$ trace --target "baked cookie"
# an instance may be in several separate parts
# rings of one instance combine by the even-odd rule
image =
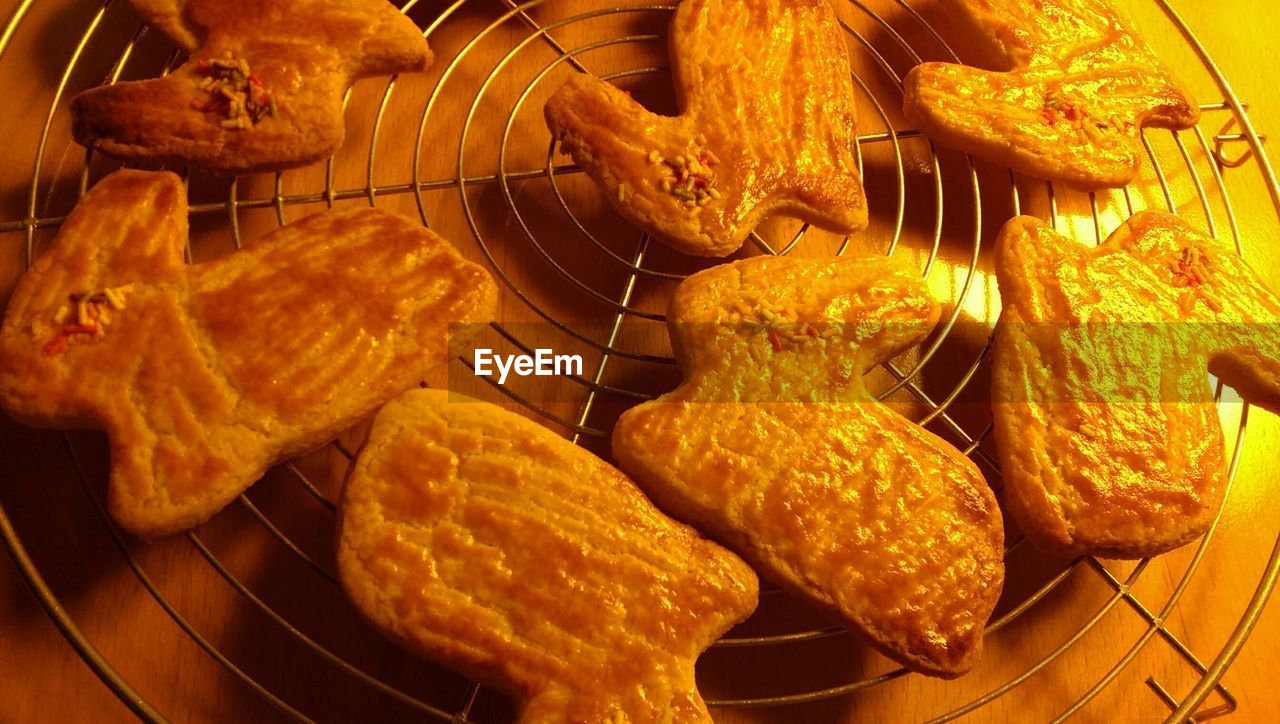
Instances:
[[[1142,125],[1174,129],[1190,128],[1198,122],[1199,108],[1185,87],[1166,68],[1107,0],[942,0],[1001,62],[1000,72],[947,63],[925,63],[911,70],[904,83],[904,110],[908,121],[939,143],[1000,163],[1026,175],[1065,182],[1085,190],[1125,185],[1137,176],[1143,150],[1139,136]]]
[[[493,316],[497,289],[483,268],[464,260],[447,242],[410,220],[368,208],[323,212],[281,228],[240,251],[211,262],[188,266],[182,261],[187,232],[186,194],[179,177],[169,173],[118,171],[96,184],[67,218],[52,246],[19,281],[0,329],[0,406],[21,422],[38,427],[103,429],[111,444],[110,511],[121,527],[148,538],[184,530],[209,518],[259,478],[270,465],[324,443],[449,359],[445,338],[450,322],[480,322]]]
[[[97,87],[76,95],[72,103],[73,137],[81,144],[126,161],[197,165],[225,175],[294,168],[328,157],[342,145],[344,134],[342,97],[354,79],[425,69],[432,58],[422,32],[387,0],[127,0],[141,17],[191,55],[188,61],[166,77]]]
[[[711,722],[694,680],[695,659],[719,636],[754,610],[759,586],[753,571],[737,557],[660,513],[623,474],[586,451],[525,418],[495,406],[433,390],[415,390],[391,402],[379,412],[347,482],[340,508],[338,563],[340,579],[359,611],[393,640],[516,697],[522,722]]]
[[[670,31],[671,64],[682,114],[673,118],[650,113],[617,87],[587,75],[576,76],[547,101],[546,121],[563,148],[605,191],[613,206],[627,219],[680,251],[697,256],[722,257],[736,251],[765,216],[777,213],[797,217],[824,228],[847,233],[867,226],[867,208],[855,153],[856,129],[852,79],[845,38],[826,0],[682,0],[674,15]]]
[[[994,343],[994,426],[1004,480],[1006,508],[1029,539],[1043,550],[1067,556],[1086,554],[1126,559],[1155,555],[1187,543],[1203,533],[1219,508],[1225,480],[1224,442],[1207,371],[1235,387],[1246,400],[1276,411],[1280,405],[1280,300],[1266,289],[1234,250],[1195,231],[1175,216],[1158,211],[1136,214],[1097,249],[1076,245],[1029,216],[1008,221],[998,240],[996,267],[1003,308]]]
[[[768,256],[719,266],[692,276],[677,289],[667,318],[685,381],[676,391],[625,412],[613,432],[613,452],[620,465],[666,510],[709,533],[751,562],[760,572],[835,615],[892,658],[917,671],[948,678],[966,672],[980,655],[984,626],[1003,588],[1003,528],[995,498],[973,463],[948,444],[875,400],[865,387],[863,374],[925,337],[939,318],[939,307],[916,272],[884,257],[811,259]]]

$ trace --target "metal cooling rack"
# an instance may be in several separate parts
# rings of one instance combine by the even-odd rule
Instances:
[[[580,173],[549,146],[542,168],[508,168],[508,143],[519,132],[517,117],[538,86],[563,66],[591,73],[591,52],[628,44],[665,43],[664,33],[623,34],[569,48],[557,41],[558,33],[577,24],[617,16],[666,16],[669,5],[631,5],[602,8],[539,22],[538,7],[557,0],[457,0],[424,25],[429,40],[448,24],[472,17],[476,5],[498,6],[453,57],[438,57],[434,85],[425,100],[414,146],[414,177],[400,184],[375,181],[383,117],[398,86],[395,78],[387,82],[367,146],[367,175],[362,187],[336,188],[334,160],[328,161],[323,192],[286,195],[281,173],[271,195],[241,198],[232,179],[225,202],[192,204],[191,216],[226,216],[235,246],[240,246],[240,216],[249,209],[273,209],[283,225],[286,207],[362,199],[373,205],[390,196],[412,195],[424,224],[430,223],[425,193],[455,189],[473,239],[508,292],[552,326],[600,353],[590,376],[572,378],[583,394],[576,415],[565,417],[514,390],[495,386],[495,393],[521,403],[580,443],[608,436],[608,421],[592,417],[603,397],[632,401],[652,397],[655,391],[606,382],[611,359],[670,369],[671,357],[633,350],[619,341],[623,324],[638,320],[659,326],[663,316],[632,305],[636,288],[647,283],[675,283],[684,275],[647,266],[650,242],[643,236],[630,254],[622,254],[593,235],[560,188],[565,179]],[[1280,537],[1253,595],[1231,636],[1206,664],[1164,625],[1191,581],[1217,529],[1216,520],[1193,553],[1168,597],[1157,605],[1145,604],[1132,591],[1150,561],[1143,560],[1121,578],[1091,556],[1074,560],[988,625],[993,634],[1028,612],[1076,571],[1092,572],[1111,592],[1095,614],[1035,663],[982,696],[937,717],[943,721],[977,710],[1035,676],[1075,645],[1117,606],[1129,607],[1147,626],[1138,638],[1058,719],[1079,711],[1118,677],[1153,638],[1159,637],[1200,676],[1197,683],[1179,700],[1152,677],[1146,683],[1168,707],[1170,720],[1205,720],[1235,711],[1236,699],[1219,681],[1252,630],[1280,573]],[[1167,0],[1153,0],[1175,25],[1224,95],[1222,101],[1203,105],[1205,125],[1220,129],[1168,133],[1197,195],[1208,233],[1222,235],[1209,194],[1215,191],[1231,238],[1243,250],[1224,170],[1250,166],[1257,170],[1280,217],[1280,189],[1260,135],[1208,52]],[[920,382],[920,374],[952,331],[975,278],[983,238],[982,196],[1008,194],[1015,214],[1023,209],[1028,193],[1043,193],[1054,225],[1059,224],[1058,191],[1050,184],[1031,192],[1010,173],[1007,186],[981,182],[976,164],[965,156],[960,173],[967,175],[969,198],[946,196],[945,208],[963,208],[972,214],[967,268],[952,311],[909,369],[886,363],[891,379],[881,398],[903,391],[926,409],[919,422],[941,428],[995,478],[999,467],[982,446],[992,426],[971,433],[951,415],[951,408],[983,364],[990,347],[983,348],[946,395],[929,395]],[[431,719],[468,722],[480,688],[472,683],[461,696],[464,705],[451,711],[408,693],[351,664],[303,632],[259,596],[193,531],[185,535],[190,545],[250,606],[265,615],[309,652],[361,684]],[[570,227],[607,264],[622,268],[626,281],[619,296],[605,295],[557,261],[522,214],[513,189],[524,182],[547,180]],[[51,618],[82,658],[133,712],[149,721],[164,719],[84,634],[29,555],[6,510],[0,505],[0,533],[19,570]],[[900,105],[900,96],[878,99],[869,78],[854,74],[872,117],[889,131],[861,136],[858,147],[877,145],[892,148],[897,185],[889,208],[897,209],[887,253],[896,251],[903,229],[907,189],[903,142],[925,143],[935,185],[932,247],[925,250],[924,275],[934,270],[944,235],[944,193],[940,155],[914,130],[896,128],[888,109]],[[304,721],[308,718],[242,669],[199,630],[161,591],[109,518],[70,435],[61,436],[86,495],[124,560],[156,603],[210,657],[286,717]],[[109,0],[87,16],[44,117],[24,218],[0,221],[0,239],[24,239],[28,266],[34,256],[37,230],[58,227],[66,215],[41,215],[42,175],[51,128],[70,95],[72,80],[112,4]],[[502,79],[520,51],[536,43],[552,48],[557,56],[518,95],[498,139],[497,172],[467,174],[469,145],[485,94]],[[499,252],[506,244],[529,244],[559,285],[613,310],[612,322],[602,339],[544,310],[538,291],[522,286],[504,266]],[[859,0],[835,0],[878,32],[876,39],[846,23],[851,49],[881,75],[876,81],[901,90],[901,75],[887,55],[921,60],[916,49],[893,24]],[[426,139],[435,135],[442,107],[470,104],[457,136],[456,174],[427,178],[422,169]],[[776,696],[710,701],[717,708],[771,707],[804,703],[854,694],[909,674],[901,669],[837,686]],[[470,98],[452,94],[459,68],[480,45],[497,40],[508,44]],[[469,189],[497,188],[515,225],[500,240],[485,233]],[[337,583],[325,565],[312,558],[246,495],[238,502],[269,535],[321,578]],[[841,628],[816,628],[775,635],[726,637],[715,646],[730,649],[777,647],[843,634]],[[1154,131],[1142,138],[1167,208],[1178,212],[1166,169],[1170,161],[1153,147]],[[892,7],[953,59],[959,60],[921,13],[905,0]],[[140,25],[104,73],[105,83],[119,79],[148,30]],[[35,0],[21,0],[0,33],[0,62],[22,26]],[[335,505],[297,464],[281,466],[296,479],[299,495],[312,497],[331,513]],[[758,253],[785,255],[804,240],[808,227],[803,226],[781,244],[752,235]],[[616,81],[668,72],[664,64],[601,75]],[[1230,469],[1233,479],[1243,446],[1248,406],[1242,407]],[[492,331],[514,347],[529,350],[518,329],[495,323]],[[1106,237],[1098,195],[1088,195],[1096,241]],[[1117,191],[1128,213],[1135,211],[1135,190]],[[90,182],[90,156],[79,179],[81,194]],[[1206,710],[1200,708],[1213,691],[1222,700]],[[1193,160],[1193,148],[1212,160],[1200,167]],[[167,72],[181,60],[175,51],[162,71]],[[350,460],[351,450],[336,442],[333,449]],[[1008,544],[1009,553],[1024,544],[1017,536]],[[409,0],[403,10],[424,14]],[[835,252],[843,253],[851,241],[846,237]]]

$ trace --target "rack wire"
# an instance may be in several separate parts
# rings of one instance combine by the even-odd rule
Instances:
[[[530,132],[529,109],[565,71],[593,73],[596,59],[628,46],[664,47],[669,4],[616,5],[554,15],[559,0],[457,0],[433,15],[410,0],[404,6],[432,42],[456,25],[472,29],[464,43],[439,58],[421,102],[410,179],[385,183],[379,175],[387,144],[385,119],[403,80],[386,81],[363,153],[364,184],[339,187],[340,160],[328,160],[322,191],[285,194],[286,174],[276,174],[272,193],[241,195],[240,178],[227,183],[225,200],[191,204],[191,219],[226,216],[234,246],[240,247],[244,213],[271,208],[282,225],[290,208],[362,200],[375,207],[391,198],[411,198],[423,224],[433,225],[441,193],[455,192],[453,212],[512,299],[539,321],[596,354],[591,374],[569,378],[577,402],[564,409],[487,379],[492,397],[513,401],[588,447],[607,437],[612,418],[605,402],[622,407],[659,394],[650,380],[670,378],[671,354],[633,345],[630,324],[661,328],[664,316],[641,299],[646,288],[669,289],[689,271],[652,261],[662,253],[643,235],[627,250],[602,237],[581,211],[580,170],[549,145],[538,167],[512,145]],[[876,131],[858,137],[860,171],[869,149],[886,159],[891,182],[867,188],[873,203],[891,223],[881,233],[885,254],[902,252],[911,173],[932,178],[928,243],[913,250],[926,279],[945,267],[943,256],[956,256],[953,306],[929,341],[901,362],[885,363],[881,399],[910,400],[920,412],[916,420],[949,437],[995,481],[1000,468],[985,447],[991,424],[974,427],[953,412],[987,361],[989,338],[944,389],[930,389],[924,374],[952,338],[977,280],[984,239],[984,199],[1006,196],[1014,214],[1033,206],[1046,208],[1053,225],[1071,223],[1071,215],[1058,213],[1064,190],[1008,175],[1004,181],[966,156],[945,156],[915,130],[897,127],[903,66],[922,61],[921,37],[945,59],[960,60],[919,9],[907,0],[886,0],[894,18],[860,0],[837,0],[856,63],[855,81]],[[1073,560],[1010,605],[987,626],[991,636],[1030,613],[1073,575],[1093,575],[1110,592],[1094,614],[1033,663],[986,693],[935,715],[940,722],[978,710],[1030,680],[1073,648],[1117,607],[1128,608],[1146,624],[1138,638],[1057,718],[1061,721],[1082,709],[1119,677],[1153,639],[1160,638],[1198,676],[1192,688],[1179,699],[1152,677],[1146,683],[1175,720],[1205,720],[1235,711],[1236,699],[1220,680],[1252,630],[1280,572],[1280,536],[1243,614],[1224,646],[1205,662],[1166,625],[1206,554],[1219,524],[1216,518],[1163,601],[1148,605],[1133,590],[1150,563],[1146,559],[1121,576],[1091,556]],[[1144,132],[1143,141],[1163,206],[1180,213],[1169,176],[1185,173],[1209,234],[1222,236],[1217,210],[1238,250],[1244,250],[1225,175],[1229,169],[1255,168],[1280,217],[1280,189],[1260,134],[1210,55],[1168,0],[1152,0],[1178,30],[1223,95],[1222,101],[1202,105],[1206,124],[1218,131]],[[234,571],[198,529],[185,535],[190,547],[240,598],[316,659],[416,715],[444,721],[469,721],[482,688],[471,682],[449,703],[428,700],[359,667],[304,631]],[[230,675],[285,717],[306,722],[305,702],[287,701],[221,650],[161,589],[106,513],[97,483],[74,436],[62,434],[62,446],[99,521],[128,568],[169,618]],[[43,176],[51,130],[62,116],[85,56],[113,6],[108,0],[87,16],[44,115],[23,218],[0,220],[0,239],[21,239],[28,267],[36,254],[37,231],[59,227],[69,209],[44,214],[54,195]],[[0,504],[0,535],[21,574],[60,631],[106,685],[137,715],[152,722],[165,718],[91,641],[51,587],[7,510]],[[546,182],[564,231],[589,253],[615,287],[602,292],[597,274],[565,261],[520,201],[522,188]],[[713,708],[782,707],[855,695],[910,674],[894,668],[846,682],[781,694],[742,696],[709,701]],[[764,635],[730,634],[714,646],[727,652],[777,649],[844,635],[844,630],[805,618],[795,630]],[[536,264],[557,291],[605,310],[598,334],[549,307],[546,286],[530,286],[509,251],[523,245],[522,265]],[[327,561],[318,560],[247,494],[238,505],[275,543],[324,583],[337,584]],[[1089,194],[1087,202],[1094,240],[1105,239],[1113,207],[1127,216],[1147,203],[1143,190],[1135,187],[1112,194]],[[292,462],[281,466],[299,497],[314,501],[329,519],[336,509],[326,485]],[[783,233],[751,235],[752,253],[787,254],[817,236],[802,224]],[[149,29],[139,24],[100,79],[111,84],[124,75]],[[0,33],[0,82],[15,82],[3,74],[5,56],[35,1],[21,0]],[[599,73],[617,84],[666,76],[665,62]],[[519,324],[494,323],[493,338],[528,353],[534,343]],[[624,31],[567,45],[577,27],[605,23]],[[527,51],[539,46],[553,58],[517,83],[512,69],[526,68]],[[1230,466],[1232,480],[1239,465],[1249,411],[1242,405]],[[494,127],[486,103],[500,93],[511,99],[505,118]],[[480,74],[466,64],[496,45],[503,48]],[[456,146],[452,173],[432,173],[444,155],[434,149]],[[94,159],[89,153],[79,174],[79,192],[90,187]],[[490,228],[495,197],[506,222],[499,235]],[[857,242],[847,237],[834,241],[831,253],[844,254]],[[645,371],[628,376],[610,373],[623,362]],[[945,191],[943,176],[959,177],[960,194]],[[352,451],[339,440],[330,450],[350,462]],[[1160,153],[1157,136],[1167,136],[1177,154]],[[496,142],[497,153],[486,170],[483,150]],[[1007,555],[1024,548],[1021,536],[1011,536]],[[173,51],[160,71],[169,72],[182,58]],[[477,89],[467,98],[456,91],[470,81]],[[766,598],[786,595],[766,587]],[[1216,691],[1218,703],[1201,708]],[[1212,162],[1196,165],[1196,152]]]

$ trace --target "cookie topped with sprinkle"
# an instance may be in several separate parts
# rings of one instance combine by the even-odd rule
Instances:
[[[1006,507],[1030,541],[1055,555],[1138,558],[1162,553],[1194,540],[1206,530],[1219,509],[1227,477],[1222,428],[1208,373],[1236,389],[1245,400],[1271,410],[1280,409],[1280,302],[1229,244],[1210,238],[1171,213],[1148,211],[1134,215],[1097,247],[1080,245],[1033,217],[1017,217],[1006,224],[996,244],[995,269],[1004,306],[993,345],[994,427],[1004,476]]]
[[[1136,178],[1144,151],[1138,133],[1143,126],[1178,129],[1195,126],[1200,111],[1186,87],[1159,60],[1130,25],[1107,0],[943,0],[965,29],[995,57],[995,71],[951,63],[927,62],[911,70],[904,82],[904,110],[909,122],[940,144],[989,159],[1031,176],[1064,182],[1086,190],[1122,186]]]
[[[199,166],[220,174],[235,174],[286,169],[322,160],[338,149],[344,140],[343,95],[354,79],[425,69],[432,58],[424,37],[415,24],[386,0],[127,0],[144,19],[191,55],[186,63],[162,78],[117,83],[80,92],[72,102],[73,136],[78,143],[123,160]]]
[[[448,361],[450,324],[486,322],[494,313],[498,290],[484,269],[465,260],[447,241],[413,221],[376,209],[342,208],[315,214],[282,227],[231,254],[201,264],[185,264],[188,202],[182,180],[174,173],[121,170],[95,184],[66,219],[52,245],[19,281],[0,327],[0,407],[17,420],[37,427],[103,429],[111,442],[110,513],[121,527],[147,538],[183,531],[209,518],[260,478],[269,466],[322,445]]]
[[[827,0],[683,0],[675,12],[670,34],[673,74],[683,109],[678,117],[653,114],[615,86],[584,74],[573,77],[545,105],[546,120],[562,148],[604,189],[610,202],[625,218],[672,247],[695,256],[724,257],[738,249],[761,220],[774,214],[796,217],[836,232],[851,233],[867,226],[867,207],[855,151],[856,131],[854,92],[845,37]]]

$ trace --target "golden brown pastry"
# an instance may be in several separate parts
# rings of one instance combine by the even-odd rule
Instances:
[[[1127,558],[1155,555],[1186,543],[1204,533],[1220,504],[1225,477],[1223,437],[1207,373],[1217,375],[1250,402],[1280,410],[1280,301],[1260,282],[1234,250],[1195,231],[1177,217],[1160,211],[1137,213],[1097,249],[1076,245],[1029,216],[1008,221],[998,241],[996,267],[1003,308],[994,343],[994,426],[1005,485],[1005,505],[1027,537],[1043,550],[1068,556],[1083,554]]]
[[[973,463],[945,442],[875,400],[862,377],[872,367],[925,338],[940,312],[917,273],[883,257],[811,260],[772,256],[723,265],[692,276],[678,288],[667,317],[685,382],[676,391],[624,413],[613,432],[613,451],[621,466],[666,510],[718,538],[768,576],[835,615],[891,657],[916,670],[937,676],[954,677],[969,669],[980,655],[984,626],[1003,588],[1003,528],[994,496]]]
[[[356,460],[342,497],[338,551],[339,577],[358,610],[393,640],[516,697],[522,722],[711,722],[694,682],[694,661],[718,636],[755,609],[758,585],[754,573],[737,557],[660,513],[623,474],[589,453],[516,413],[442,391],[419,389],[390,402],[376,417],[369,437]]]
[[[682,114],[673,118],[651,114],[617,87],[587,75],[575,76],[546,103],[546,121],[563,148],[604,190],[608,199],[626,219],[689,255],[720,257],[736,251],[762,219],[775,213],[798,217],[824,228],[848,233],[867,226],[867,208],[855,154],[856,127],[850,64],[843,34],[826,0],[683,0],[675,13],[670,32],[671,63]]]
[[[166,77],[99,87],[80,93],[72,102],[73,136],[78,143],[127,161],[193,164],[226,175],[299,167],[329,156],[343,144],[344,132],[342,100],[345,90],[358,78],[426,69],[432,57],[422,32],[387,0],[129,0],[130,5],[150,24],[191,54],[189,60]]]
[[[244,249],[212,262],[189,266],[182,261],[187,232],[186,197],[182,182],[174,174],[119,170],[94,186],[68,217],[54,243],[19,282],[0,328],[0,406],[21,422],[39,427],[103,429],[111,441],[110,511],[122,528],[147,537],[180,531],[206,520],[259,478],[269,465],[320,445],[396,394],[416,385],[430,369],[447,361],[448,323],[490,320],[496,303],[496,287],[483,269],[466,261],[443,239],[404,218],[367,208],[319,213],[270,233]]]
[[[1107,0],[942,0],[1001,63],[997,72],[948,63],[925,63],[911,70],[905,81],[904,108],[907,120],[940,144],[965,151],[1035,177],[1061,181],[1083,189],[1123,186],[1137,176],[1143,151],[1138,134],[1142,125],[1181,130],[1196,125],[1200,109],[1184,86],[1167,69]]]

